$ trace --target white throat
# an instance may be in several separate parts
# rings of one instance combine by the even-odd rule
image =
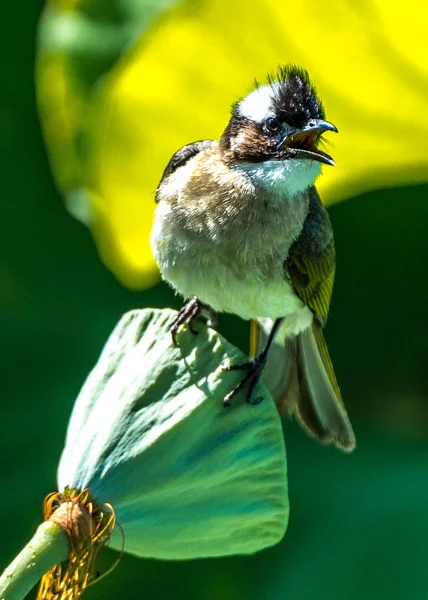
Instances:
[[[319,162],[305,159],[289,159],[282,161],[269,160],[259,163],[253,163],[245,162],[236,164],[236,168],[243,171],[251,180],[256,187],[260,186],[273,192],[286,197],[291,198],[303,192],[313,185],[315,180],[321,171],[321,166]]]

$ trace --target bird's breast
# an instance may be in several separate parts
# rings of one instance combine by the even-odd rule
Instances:
[[[156,210],[151,240],[153,252],[164,279],[171,283],[181,295],[187,298],[195,295],[218,311],[235,313],[245,318],[263,317],[274,318],[287,315],[303,305],[293,291],[284,273],[284,265],[290,246],[301,232],[308,208],[308,198],[304,194],[291,199],[256,188],[246,177],[237,177],[227,169],[221,176],[211,177],[206,171],[195,177],[194,172],[185,173],[186,165],[176,178],[169,181]]]

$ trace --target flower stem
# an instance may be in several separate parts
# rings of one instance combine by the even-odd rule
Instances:
[[[68,534],[58,525],[50,521],[45,521],[38,528],[32,538],[14,560],[5,570],[0,578],[0,600],[22,600],[39,579],[56,564],[66,560],[70,552],[70,542]]]

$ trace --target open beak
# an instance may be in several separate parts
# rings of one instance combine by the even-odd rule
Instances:
[[[291,155],[292,158],[307,159],[315,160],[328,165],[335,166],[335,163],[331,156],[317,148],[317,146],[323,133],[327,131],[338,132],[337,128],[332,123],[319,119],[312,119],[299,131],[291,134],[285,139],[284,144],[288,149],[293,151]],[[287,154],[290,158],[290,153]]]

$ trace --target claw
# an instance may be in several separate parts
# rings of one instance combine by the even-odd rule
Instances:
[[[212,309],[207,305],[204,304],[195,296],[183,306],[174,319],[170,327],[171,335],[174,346],[178,346],[177,337],[178,331],[182,325],[187,324],[191,332],[195,335],[199,333],[193,326],[196,321],[199,317],[204,317],[209,325],[209,326],[216,321],[216,315]]]
[[[224,397],[224,406],[230,406],[231,402],[244,387],[248,384],[248,389],[246,397],[246,401],[250,404],[254,405],[258,404],[262,401],[262,397],[253,397],[255,388],[262,375],[262,372],[266,362],[266,356],[262,351],[262,353],[249,362],[244,363],[237,365],[231,365],[230,363],[223,365],[223,370],[228,371],[233,371],[240,370],[247,371],[246,375],[242,379],[235,388]]]
[[[253,397],[255,388],[260,379],[267,360],[268,355],[276,334],[284,318],[276,319],[272,328],[266,345],[262,352],[249,362],[238,365],[231,365],[230,363],[223,365],[223,369],[227,371],[242,370],[247,371],[246,375],[236,387],[224,397],[224,406],[230,406],[231,400],[242,390],[245,385],[249,385],[247,393],[246,400],[249,404],[256,405],[262,401],[262,397]]]

